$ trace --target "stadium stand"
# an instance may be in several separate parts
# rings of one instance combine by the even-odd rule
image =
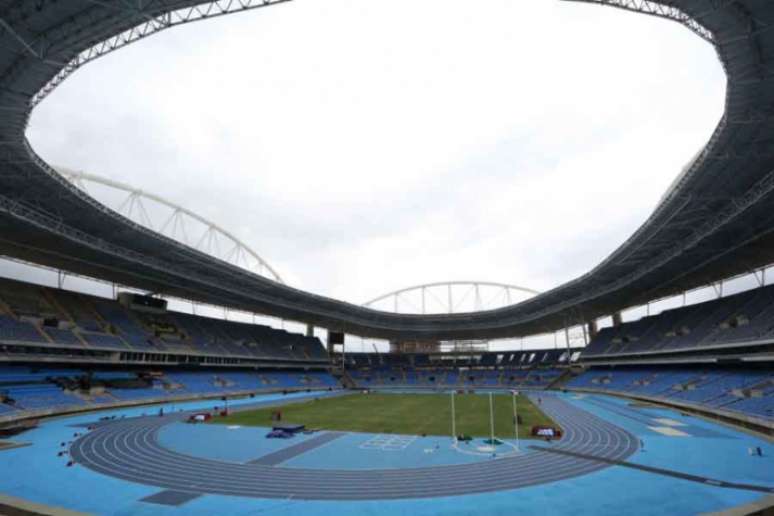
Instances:
[[[64,346],[71,347],[82,347],[84,343],[72,330],[63,328],[42,326],[42,330],[46,337],[53,343]]]
[[[0,420],[5,420],[118,405],[287,390],[312,390],[338,388],[340,383],[327,371],[327,353],[318,339],[262,326],[172,312],[151,313],[130,309],[117,301],[0,278],[0,360],[10,365],[0,365]],[[154,364],[128,369],[104,364],[117,362],[127,364]],[[55,363],[71,363],[73,367],[59,367]],[[195,367],[210,364],[229,367]],[[187,369],[175,368],[175,364],[186,365]],[[51,365],[38,363],[46,359]],[[290,369],[269,369],[278,366]]]
[[[82,369],[44,368],[28,366],[0,366],[0,420],[10,417],[23,417],[44,412],[58,412],[96,408],[129,402],[134,403],[265,392],[281,390],[325,390],[339,387],[338,381],[326,371],[279,372],[275,371],[226,371],[215,369],[202,371],[166,370],[143,371],[113,370],[98,371]]]
[[[8,316],[0,315],[0,337],[3,341],[41,343],[46,343],[48,342],[40,331],[38,331],[35,325],[24,321],[20,321]]]
[[[0,311],[6,306],[5,313],[0,312],[0,343],[89,350],[128,351],[207,355],[301,362],[314,361],[320,362],[327,361],[327,353],[317,338],[294,334],[264,326],[170,312],[159,314],[150,314],[128,309],[116,301],[45,287],[41,287],[0,278]]]
[[[564,349],[557,349],[518,351],[488,352],[476,352],[464,354],[446,353],[437,353],[433,354],[423,353],[401,354],[379,353],[351,353],[344,358],[347,368],[354,368],[388,366],[414,367],[418,368],[429,367],[509,367],[517,368],[538,366],[565,365],[572,362],[571,358],[580,352],[580,348],[573,348],[568,351]]]
[[[767,286],[714,300],[666,311],[659,314],[617,326],[602,329],[583,352],[584,358],[602,356],[631,355],[700,349],[721,346],[760,344],[770,343],[774,336],[774,286]]]
[[[567,364],[568,353],[563,350],[543,350],[536,351],[495,353],[490,352],[453,356],[448,355],[408,354],[404,355],[367,353],[350,354],[347,358],[347,371],[350,378],[358,388],[451,389],[535,389],[546,388],[560,378],[565,370],[559,367]]]
[[[566,384],[567,388],[610,392],[693,406],[712,412],[741,414],[774,422],[774,373],[769,369],[711,368],[668,366],[652,367],[640,366],[630,368],[592,369],[574,378]]]

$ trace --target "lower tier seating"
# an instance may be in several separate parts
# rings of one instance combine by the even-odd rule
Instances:
[[[200,371],[127,371],[123,370],[93,371],[70,368],[38,368],[23,366],[0,366],[0,417],[22,415],[31,411],[54,410],[69,410],[113,404],[120,402],[162,400],[166,398],[191,397],[213,395],[224,395],[286,389],[313,389],[320,390],[340,387],[338,381],[326,371],[240,371],[215,369]]]
[[[591,369],[573,379],[565,385],[569,388],[582,388],[624,393],[690,404],[704,409],[732,412],[774,421],[774,371],[762,369],[711,369],[668,367],[625,367],[611,369]]]

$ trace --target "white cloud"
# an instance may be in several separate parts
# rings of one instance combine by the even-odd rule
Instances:
[[[443,0],[373,2],[330,0],[323,2],[296,2],[173,29],[99,60],[74,75],[35,111],[29,133],[33,145],[50,162],[119,179],[172,199],[211,218],[250,243],[298,287],[356,302],[411,284],[459,278],[501,281],[547,289],[589,270],[643,222],[673,178],[709,136],[721,114],[725,79],[711,48],[678,24],[594,6],[561,2],[489,0],[482,2]]]

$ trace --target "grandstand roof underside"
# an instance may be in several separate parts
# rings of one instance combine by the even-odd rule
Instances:
[[[662,8],[661,16],[676,17],[670,6],[689,16],[682,23],[698,23],[709,31],[728,78],[725,112],[708,144],[636,233],[593,270],[579,278],[519,304],[487,312],[441,315],[405,315],[382,312],[301,291],[263,278],[176,243],[112,212],[67,182],[34,153],[24,136],[34,96],[78,53],[125,30],[169,11],[209,2],[161,0],[141,0],[128,4],[78,0],[0,0],[0,254],[168,295],[307,322],[360,335],[389,338],[476,338],[525,335],[560,329],[567,324],[611,313],[625,307],[691,289],[774,262],[774,3],[769,0],[674,0],[655,3],[642,0],[579,0],[633,9]]]

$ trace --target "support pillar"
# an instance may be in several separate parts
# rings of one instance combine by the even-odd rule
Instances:
[[[590,341],[594,339],[596,336],[598,332],[598,328],[597,321],[593,320],[587,323],[587,330],[588,336]]]

